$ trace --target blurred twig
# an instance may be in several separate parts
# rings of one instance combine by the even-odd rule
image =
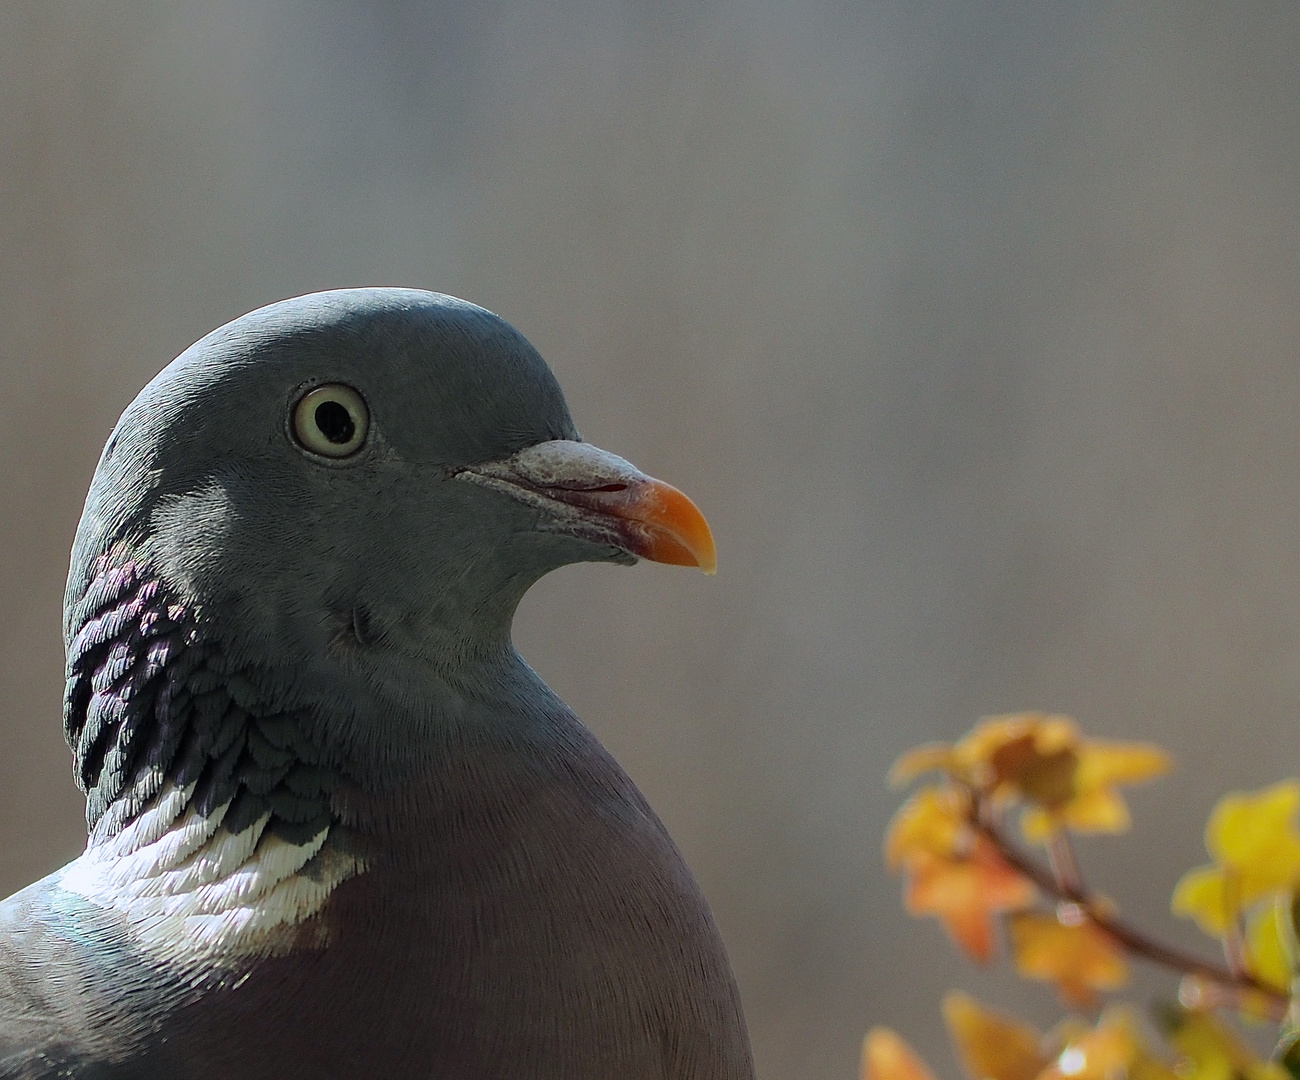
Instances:
[[[971,794],[971,825],[994,844],[1007,863],[1057,902],[1071,904],[1084,916],[1134,955],[1192,977],[1213,983],[1236,998],[1251,994],[1277,1021],[1285,1018],[1290,1000],[1286,991],[1262,980],[1244,970],[1236,970],[1156,940],[1117,916],[1112,905],[1086,888],[1071,848],[1061,845],[1051,849],[1052,865],[1045,865],[1010,839],[978,791]]]

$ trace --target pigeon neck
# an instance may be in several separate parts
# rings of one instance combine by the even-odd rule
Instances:
[[[564,759],[593,753],[582,727],[507,642],[454,664],[416,663],[392,650],[374,650],[379,659],[334,667],[351,674],[336,684],[311,679],[307,688],[286,682],[283,671],[254,667],[230,644],[206,635],[201,621],[141,564],[105,558],[94,568],[90,585],[71,614],[80,628],[69,644],[64,726],[87,802],[89,848],[61,875],[62,888],[124,917],[147,952],[188,965],[241,964],[247,957],[320,946],[334,930],[331,898],[338,887],[355,877],[381,889],[434,857],[431,837],[457,834],[457,815],[469,799],[485,823],[499,820],[507,792],[483,779],[493,768],[521,791],[542,790],[564,771]]]
[[[304,710],[268,708],[253,679],[202,633],[187,606],[171,597],[162,583],[135,563],[100,561],[77,611],[80,629],[68,646],[65,730],[87,798],[88,850],[60,876],[63,889],[118,913],[135,928],[141,945],[156,955],[185,962],[271,953],[313,940],[321,925],[312,919],[338,885],[365,870],[364,855],[338,819],[334,794],[348,779],[340,761],[313,737],[311,719]]]
[[[320,662],[270,666],[252,661],[246,643],[221,639],[142,564],[105,555],[94,566],[87,589],[70,613],[79,629],[68,645],[65,727],[94,842],[116,835],[156,802],[165,787],[194,788],[210,809],[238,794],[239,824],[268,810],[285,827],[327,817],[331,793],[341,780],[373,790],[398,786],[438,759],[449,743],[478,740],[498,745],[526,745],[569,716],[567,709],[513,649],[504,613],[501,631],[454,650],[408,649],[362,608],[342,615]],[[316,788],[308,789],[302,770],[309,770]],[[296,784],[290,799],[281,788]]]

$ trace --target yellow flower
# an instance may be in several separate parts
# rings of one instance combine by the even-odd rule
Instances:
[[[1233,922],[1240,907],[1240,900],[1234,893],[1234,878],[1219,868],[1206,866],[1187,871],[1176,885],[1171,900],[1171,909],[1175,915],[1193,918],[1207,934],[1222,938]]]
[[[884,1027],[877,1027],[869,1031],[863,1043],[861,1062],[861,1080],[934,1080],[933,1074],[924,1061],[896,1032]]]
[[[1279,889],[1288,888],[1300,878],[1300,836],[1296,830],[1296,814],[1300,806],[1300,783],[1293,780],[1279,783],[1254,794],[1230,794],[1221,799],[1211,816],[1206,833],[1206,847],[1219,866],[1231,868],[1240,876],[1242,902],[1246,903]]]
[[[1085,918],[1065,922],[1056,916],[1033,912],[1025,912],[1011,916],[1010,933],[1017,969],[1026,977],[1054,983],[1065,1003],[1083,1008],[1095,1006],[1098,991],[1117,989],[1126,984],[1130,973],[1122,947],[1107,933]]]
[[[889,784],[894,787],[904,786],[922,774],[935,771],[953,773],[956,765],[952,749],[948,744],[933,743],[914,748],[898,759],[891,768],[888,777]]]
[[[1284,936],[1282,922],[1289,917],[1289,903],[1276,903],[1262,907],[1253,914],[1247,923],[1246,940],[1247,966],[1253,975],[1281,990],[1291,984],[1293,962],[1290,952],[1289,944]]]
[[[965,793],[955,788],[931,786],[918,791],[897,812],[886,835],[885,851],[887,862],[893,870],[922,853],[939,856],[949,856],[971,843],[973,836],[968,822],[969,800]]]
[[[959,1059],[972,1080],[1035,1080],[1051,1060],[1044,1052],[1040,1033],[1025,1023],[984,1008],[968,995],[950,991],[943,1000],[943,1013]]]
[[[1209,934],[1221,937],[1246,907],[1278,892],[1291,890],[1300,880],[1300,835],[1296,828],[1296,816],[1300,806],[1300,782],[1285,781],[1253,793],[1232,793],[1219,800],[1206,826],[1205,843],[1215,865],[1196,868],[1186,873],[1175,888],[1171,907],[1176,914],[1192,917]]]
[[[1210,1013],[1173,1006],[1162,1010],[1159,1018],[1170,1043],[1185,1059],[1185,1066],[1179,1067],[1178,1074],[1186,1080],[1290,1080],[1288,1072],[1277,1063],[1263,1060],[1257,1055]]]
[[[1144,743],[1086,740],[1070,718],[1056,714],[1020,713],[986,719],[953,746],[927,745],[901,757],[890,774],[893,781],[904,782],[923,772],[940,770],[988,797],[1005,802],[1020,801],[1029,803],[1022,823],[1028,839],[1039,842],[1062,827],[1081,832],[1119,832],[1129,827],[1129,813],[1116,786],[1148,780],[1167,771],[1172,762],[1160,748]]]

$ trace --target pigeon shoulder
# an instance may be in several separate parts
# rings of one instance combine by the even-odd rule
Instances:
[[[159,1080],[170,1072],[136,1052],[144,1043],[153,992],[116,921],[62,889],[63,869],[0,902],[0,1080],[44,1080],[57,1077],[72,1080]],[[118,1053],[107,1049],[115,1041]]]

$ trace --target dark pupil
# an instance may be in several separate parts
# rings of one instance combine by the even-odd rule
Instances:
[[[347,409],[337,401],[326,401],[317,406],[314,415],[316,426],[328,441],[334,444],[345,444],[351,440],[355,433],[355,425]]]

